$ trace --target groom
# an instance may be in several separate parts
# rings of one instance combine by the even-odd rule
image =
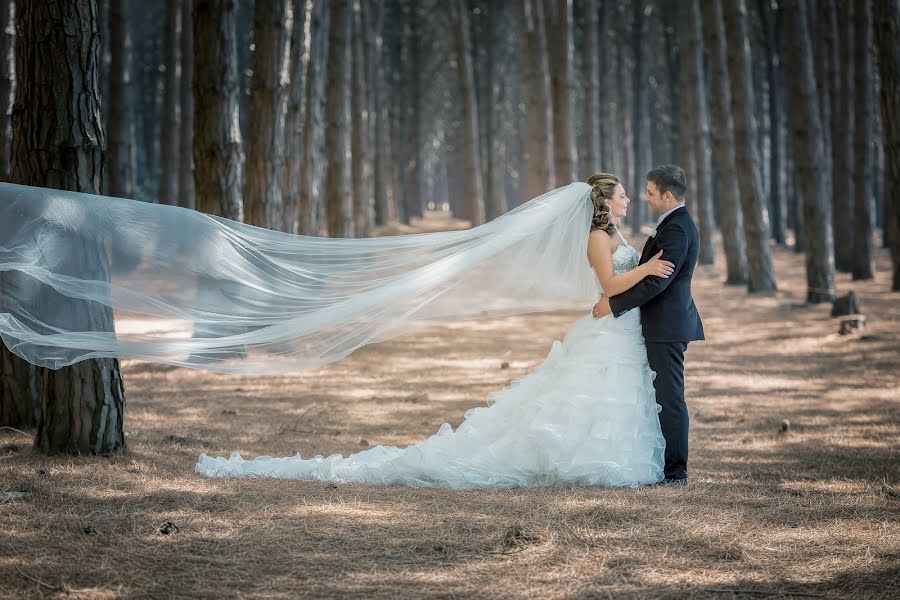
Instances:
[[[686,181],[684,169],[674,165],[665,165],[653,169],[647,175],[647,185],[644,197],[658,219],[655,230],[651,231],[640,260],[641,265],[662,250],[661,258],[674,263],[674,273],[667,278],[647,277],[625,292],[608,298],[603,296],[594,308],[594,317],[602,317],[611,312],[616,318],[636,307],[641,307],[641,320],[650,368],[657,373],[654,382],[657,402],[662,408],[659,418],[666,445],[663,484],[687,484],[687,474],[689,418],[684,393],[684,355],[689,341],[704,340],[703,327],[691,294],[691,279],[698,256],[699,233],[684,204]]]

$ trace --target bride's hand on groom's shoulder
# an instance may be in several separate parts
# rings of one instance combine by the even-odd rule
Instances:
[[[652,258],[642,265],[645,271],[645,276],[653,276],[663,278],[668,278],[674,271],[674,263],[662,259],[663,250],[659,250]]]

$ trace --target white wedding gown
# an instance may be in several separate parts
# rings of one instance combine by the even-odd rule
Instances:
[[[346,457],[336,455],[303,459],[298,455],[280,458],[262,456],[248,461],[235,452],[228,459],[201,455],[195,470],[202,475],[222,477],[269,477],[451,488],[489,488],[562,485],[631,486],[657,482],[663,478],[664,439],[661,432],[652,380],[654,375],[649,366],[637,308],[620,317],[593,318],[590,314],[572,323],[562,343],[556,340],[544,362],[534,371],[493,396],[494,403],[466,411],[464,420],[455,431],[445,422],[434,436],[406,448],[378,446]],[[613,254],[614,272],[620,273],[637,267],[638,253],[623,242]]]

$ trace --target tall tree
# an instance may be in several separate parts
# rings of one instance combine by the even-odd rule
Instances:
[[[354,232],[352,197],[348,179],[350,145],[349,132],[350,86],[350,40],[352,13],[352,0],[330,0],[329,47],[326,116],[325,156],[326,160],[325,203],[328,234],[335,237],[352,237]]]
[[[0,3],[0,57],[0,182],[7,179],[9,171],[10,135],[10,116],[15,82],[14,35],[15,37],[14,23],[15,3],[11,0]]]
[[[387,168],[387,157],[390,153],[387,149],[388,137],[385,83],[386,70],[384,56],[384,2],[373,2],[372,11],[373,26],[370,35],[372,63],[370,68],[372,83],[370,87],[371,96],[374,153],[372,158],[374,198],[375,225],[384,225],[389,217],[388,191],[389,183]]]
[[[873,117],[874,105],[874,90],[872,46],[872,0],[858,0],[855,4],[854,34],[855,42],[855,60],[854,87],[856,94],[856,121],[854,125],[854,171],[853,252],[852,279],[857,280],[873,278],[875,269],[874,239],[875,209],[873,176],[875,158],[873,141],[874,135]]]
[[[699,220],[700,237],[699,264],[713,264],[715,259],[715,227],[712,197],[711,149],[709,140],[710,132],[703,61],[702,30],[699,0],[681,0],[678,5],[678,30],[680,34],[684,99],[683,106],[689,107],[683,125],[685,129],[683,137],[690,136],[694,167],[693,181],[689,181],[689,188],[695,196],[693,204]]]
[[[555,180],[553,154],[553,126],[548,54],[547,50],[543,4],[541,0],[521,0],[517,14],[520,33],[520,43],[523,55],[523,80],[526,120],[526,127],[524,187],[526,199],[534,198],[554,188]]]
[[[365,57],[367,32],[366,27],[368,6],[366,0],[355,0],[353,4],[352,33],[350,41],[351,45],[351,80],[358,83],[350,87],[351,119],[351,173],[354,228],[356,237],[366,237],[370,235],[373,224],[374,211],[373,200],[370,190],[370,185],[368,150],[368,139],[370,114],[368,108],[369,98]]]
[[[771,208],[771,229],[773,238],[778,244],[785,245],[788,216],[786,185],[784,91],[782,39],[782,20],[779,13],[782,8],[769,0],[759,0],[759,11],[766,40],[765,65],[766,71],[769,129],[769,170],[768,203]]]
[[[464,166],[464,192],[468,202],[466,213],[473,227],[483,223],[485,216],[478,139],[478,114],[475,93],[474,75],[471,56],[470,29],[467,7],[464,0],[452,0],[451,4],[455,29],[455,43],[459,97],[461,102],[462,118],[462,134]]]
[[[236,0],[194,0],[193,22],[194,52],[194,138],[195,206],[198,211],[238,220],[242,218],[241,182],[243,156],[238,117],[238,86],[236,34]]]
[[[178,173],[178,204],[183,207],[194,209],[194,185],[193,152],[194,120],[193,91],[194,52],[192,19],[193,11],[193,0],[181,0],[182,15],[181,19],[180,60],[181,69],[179,106],[180,112],[179,156]]]
[[[320,166],[323,162],[322,156],[324,139],[323,126],[326,98],[326,69],[329,52],[329,4],[323,0],[314,0],[311,10],[309,55],[305,75],[303,137],[301,146],[299,211],[298,232],[305,235],[318,235],[321,231],[324,212],[323,195],[318,188]]]
[[[900,37],[900,5],[894,0],[876,0],[874,7],[875,38],[878,51],[878,62],[880,81],[880,106],[882,118],[882,128],[885,170],[885,191],[893,190],[894,192],[885,194],[886,211],[885,233],[890,235],[890,244],[893,267],[892,291],[900,291],[900,194],[896,193],[900,188],[900,46],[897,42]]]
[[[635,193],[641,194],[645,187],[645,175],[652,166],[652,157],[647,89],[649,79],[646,68],[648,49],[646,41],[649,25],[648,20],[655,7],[653,0],[638,0],[633,3],[633,19],[631,36],[633,57],[630,103],[625,97],[622,102],[631,106],[632,110],[631,118],[632,154],[632,177]],[[643,202],[637,202],[632,207],[630,218],[633,233],[638,234],[646,218]],[[693,171],[691,154],[686,158],[688,163],[688,173]],[[627,85],[623,80],[622,85]]]
[[[754,105],[747,26],[747,12],[745,0],[725,0],[722,5],[727,45],[727,52],[730,85],[732,94],[731,105],[735,128],[735,156],[742,208],[748,259],[748,290],[752,293],[768,293],[776,291],[776,282],[770,247],[768,214],[763,196],[760,175],[760,161],[757,143],[757,126],[753,109]]]
[[[12,126],[11,182],[88,193],[99,193],[102,176],[104,134],[101,126],[98,88],[99,34],[97,7],[93,0],[36,0],[19,2],[16,18],[18,35],[16,53],[18,80]],[[3,396],[5,405],[8,401],[39,406],[34,448],[44,453],[109,454],[124,450],[124,387],[117,359],[90,359],[56,370],[25,366],[3,346],[0,361],[4,369]],[[39,293],[43,304],[52,306],[52,312],[71,329],[113,332],[113,310],[98,302],[79,301],[43,287],[39,291],[21,274],[5,273],[3,282],[6,294]],[[72,239],[62,270],[91,274],[97,281],[108,281],[109,271],[103,241]]]
[[[179,0],[166,0],[165,40],[164,49],[165,71],[162,118],[161,165],[158,199],[159,203],[178,204],[178,175],[180,159],[179,94],[179,27],[181,8]]]
[[[135,195],[136,155],[132,82],[131,53],[131,38],[126,11],[128,5],[127,0],[110,0],[110,46],[111,58],[109,127],[107,160],[109,181],[108,190],[110,195],[132,199]]]
[[[305,0],[293,0],[291,6],[292,18],[289,65],[290,70],[285,122],[284,171],[283,176],[284,230],[298,234],[300,189],[300,172],[303,167],[302,160],[304,101],[304,91],[308,83],[305,74],[309,59],[307,48],[306,29],[309,24],[308,19],[312,6]]]
[[[584,16],[584,47],[582,55],[584,60],[584,65],[581,79],[584,85],[583,118],[583,127],[585,135],[585,141],[583,149],[584,158],[583,162],[587,168],[581,178],[585,179],[593,173],[601,170],[600,132],[599,127],[601,113],[599,80],[601,59],[599,39],[600,35],[599,10],[596,0],[585,0],[583,4]]]
[[[853,265],[853,224],[855,177],[854,163],[855,159],[854,134],[856,103],[854,51],[854,30],[852,26],[856,3],[852,2],[838,2],[838,19],[843,25],[841,29],[840,44],[841,86],[839,92],[839,119],[833,131],[833,138],[840,151],[835,157],[833,216],[836,268],[842,272],[851,272]]]
[[[799,199],[803,202],[803,224],[806,230],[806,243],[807,303],[817,303],[834,300],[834,253],[831,223],[831,205],[828,195],[828,180],[824,174],[827,161],[822,140],[822,120],[816,82],[808,12],[806,0],[793,0],[784,6],[786,22],[791,33],[788,37],[785,55],[789,86],[789,105],[792,115],[792,130],[794,154],[794,175]]]
[[[703,13],[706,44],[709,55],[710,83],[710,103],[714,152],[712,156],[716,174],[716,188],[715,192],[726,260],[726,285],[746,284],[748,275],[743,219],[734,153],[734,124],[731,109],[731,90],[726,58],[726,42],[724,33],[721,3],[716,2],[710,4]]]
[[[544,9],[547,21],[547,45],[551,63],[550,72],[551,95],[553,112],[553,130],[555,187],[565,185],[576,179],[575,170],[577,162],[577,154],[575,148],[572,97],[571,91],[573,87],[573,25],[572,0],[544,0]]]
[[[284,226],[283,180],[285,132],[285,112],[287,96],[287,64],[290,35],[288,28],[289,0],[256,0],[254,18],[254,61],[250,95],[249,129],[245,169],[244,217],[247,223],[262,227],[281,230]]]

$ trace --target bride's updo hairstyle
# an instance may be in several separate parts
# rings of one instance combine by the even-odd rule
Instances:
[[[608,202],[612,197],[616,186],[620,184],[619,179],[614,175],[607,173],[598,173],[590,177],[586,182],[592,186],[591,197],[593,208],[593,214],[591,226],[591,231],[602,230],[611,235],[616,231],[616,227],[612,220],[612,216]]]

